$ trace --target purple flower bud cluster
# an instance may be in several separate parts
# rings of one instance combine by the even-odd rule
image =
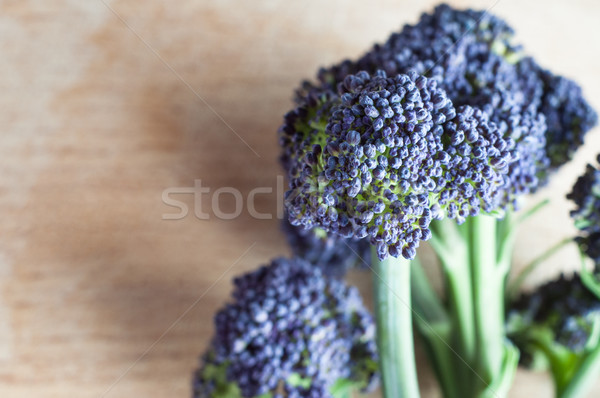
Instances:
[[[576,238],[580,248],[594,261],[598,270],[600,267],[600,170],[588,163],[585,173],[578,178],[567,198],[575,202],[576,208],[570,212],[576,227],[581,231],[581,235]],[[600,154],[596,160],[600,163]]]
[[[446,89],[453,99],[455,95],[468,95],[471,89],[471,83],[467,77],[467,69],[473,71],[477,69],[470,66],[470,62],[482,54],[497,53],[507,60],[512,60],[518,57],[521,47],[512,44],[513,29],[502,20],[486,12],[470,10],[456,10],[447,5],[440,5],[430,14],[424,13],[416,25],[405,25],[400,32],[392,34],[385,43],[375,45],[371,50],[355,61],[346,60],[330,68],[320,70],[318,76],[321,85],[333,88],[347,75],[363,70],[372,73],[380,69],[391,75],[406,73],[410,70],[414,70],[421,74],[436,80]]]
[[[499,89],[490,96],[490,100],[482,106],[483,110],[498,127],[500,133],[507,144],[507,150],[514,154],[509,165],[509,171],[505,176],[503,199],[503,206],[511,206],[515,209],[519,209],[519,198],[523,195],[533,193],[546,182],[547,171],[549,166],[549,160],[545,152],[546,139],[545,135],[546,127],[544,115],[536,112],[530,107],[526,107],[521,103],[516,103],[514,96],[510,91]]]
[[[476,46],[484,47],[488,53],[492,48],[510,59],[520,48],[511,44],[513,29],[502,20],[486,12],[470,10],[456,10],[445,4],[437,6],[432,14],[424,13],[417,24],[404,26],[400,32],[392,34],[384,44],[378,44],[372,49],[356,61],[347,60],[328,69],[321,69],[318,75],[320,83],[333,89],[349,74],[354,74],[362,70],[372,73],[378,70],[383,70],[389,75],[401,74],[413,70],[444,83],[444,87],[449,93],[469,89],[464,70],[469,66],[466,61],[467,51]]]
[[[317,227],[310,229],[306,229],[301,226],[294,226],[290,224],[288,218],[282,219],[282,229],[285,235],[294,256],[301,258],[310,263],[320,268],[325,275],[340,279],[344,277],[349,269],[353,268],[362,269],[368,269],[371,264],[371,259],[370,246],[368,240],[347,239],[334,234],[328,234],[323,230]]]
[[[514,167],[517,172],[524,175],[531,175],[529,184],[521,190],[516,190],[516,194],[533,192],[547,181],[548,175],[567,162],[571,160],[576,150],[583,144],[586,133],[597,124],[597,114],[585,99],[581,89],[575,82],[544,69],[531,57],[511,58],[507,59],[505,54],[497,54],[479,46],[470,46],[465,57],[467,62],[466,73],[467,86],[461,90],[455,90],[444,80],[442,84],[455,104],[467,104],[485,109],[492,121],[498,124],[506,123],[510,125],[511,120],[521,118],[529,123],[520,123],[527,135],[532,153],[528,152],[529,165]]]
[[[219,397],[225,391],[235,391],[239,395],[222,395],[230,396],[256,397],[265,394],[274,398],[291,397],[331,398],[331,389],[338,381],[347,380],[364,389],[372,388],[377,382],[377,357],[375,339],[375,327],[372,317],[365,308],[357,290],[336,279],[324,276],[320,269],[299,258],[275,260],[269,265],[235,279],[234,300],[216,315],[216,330],[212,345],[195,377],[194,384],[194,397]]]
[[[508,324],[517,320],[528,328],[533,327],[542,328],[551,332],[555,342],[564,346],[575,352],[583,350],[590,336],[595,319],[600,316],[600,301],[583,283],[579,274],[575,273],[572,277],[568,278],[561,274],[559,278],[540,286],[531,293],[522,295],[510,305],[508,312]],[[527,347],[519,347],[525,355],[528,351]],[[516,334],[513,339],[517,344],[521,340]]]
[[[290,179],[290,188],[285,197],[291,223],[309,228],[317,226],[347,238],[367,238],[376,248],[381,260],[389,255],[413,258],[419,242],[430,237],[429,225],[432,219],[447,215],[461,222],[468,216],[478,215],[481,210],[488,212],[498,207],[505,175],[514,154],[496,127],[483,112],[467,106],[459,108],[459,115],[443,90],[437,87],[437,83],[414,72],[389,78],[384,71],[378,71],[372,76],[365,72],[347,76],[338,88],[338,103],[329,106],[329,119],[322,117],[315,123],[309,106],[301,107],[286,117],[286,123],[280,132],[280,141],[284,149],[283,163]],[[303,127],[312,123],[312,131]]]
[[[557,167],[571,160],[576,150],[583,144],[586,133],[598,123],[598,115],[583,96],[581,88],[573,81],[561,76],[557,76],[546,70],[540,69],[538,73],[544,87],[540,110],[546,117],[547,130],[546,134],[547,140],[547,149],[552,167]]]
[[[532,58],[523,56],[521,47],[513,43],[514,31],[504,21],[486,12],[454,9],[442,4],[431,14],[423,14],[417,25],[408,25],[355,61],[347,60],[319,72],[317,83],[304,82],[296,94],[297,108],[287,114],[280,132],[280,142],[283,148],[282,162],[291,182],[287,200],[291,223],[308,227],[316,225],[345,237],[366,238],[376,246],[381,259],[388,255],[412,258],[420,241],[429,238],[428,224],[432,218],[447,215],[461,221],[480,212],[519,207],[519,197],[534,192],[547,181],[549,174],[569,159],[582,143],[585,133],[597,123],[597,117],[574,82],[544,70]],[[457,141],[465,132],[453,131],[468,126],[481,138],[479,142]],[[465,123],[468,113],[471,120]]]
[[[535,191],[537,187],[546,182],[546,175],[571,159],[574,153],[583,143],[585,134],[597,124],[597,115],[585,99],[579,86],[574,82],[545,70],[530,57],[523,56],[521,46],[513,43],[514,31],[504,21],[486,12],[470,10],[457,10],[445,5],[440,5],[430,14],[424,14],[415,26],[406,25],[401,32],[392,34],[387,42],[374,48],[356,61],[347,60],[338,65],[320,71],[318,76],[322,87],[334,87],[349,74],[364,70],[371,73],[381,69],[392,75],[412,70],[436,80],[456,106],[469,105],[483,109],[492,102],[494,92],[501,90],[503,96],[515,105],[501,110],[495,106],[487,106],[491,120],[498,123],[516,118],[524,119],[531,122],[534,129],[531,133],[530,144],[536,139],[536,147],[530,163],[521,168],[518,164],[512,167],[518,175],[514,180],[529,181],[512,195],[507,195],[507,203],[513,203],[514,196]],[[537,169],[535,175],[527,175],[534,165]],[[545,149],[545,154],[538,150],[542,145]]]

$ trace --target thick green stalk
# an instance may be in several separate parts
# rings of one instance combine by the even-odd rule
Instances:
[[[507,397],[513,381],[516,369],[518,365],[520,353],[518,349],[511,343],[507,341],[505,344],[505,354],[504,359],[500,373],[492,383],[477,395],[478,398],[496,398]]]
[[[600,343],[596,348],[587,355],[574,375],[564,390],[560,391],[557,391],[557,398],[583,398],[598,380],[600,373]]]
[[[485,215],[481,215],[467,219],[470,237],[470,245],[469,243],[472,280],[472,287],[474,306],[474,318],[476,333],[477,356],[476,369],[484,384],[483,388],[492,383],[500,375],[504,358],[504,345],[505,341],[504,328],[504,285],[507,273],[497,265],[496,219]]]
[[[496,220],[496,244],[497,254],[496,252],[497,263],[500,269],[500,272],[504,272],[508,275],[511,265],[518,228],[521,223],[533,214],[541,207],[538,204],[534,209],[530,210],[526,216],[517,217],[512,210],[507,209],[505,213],[504,218]]]
[[[456,374],[458,379],[457,384],[461,386],[461,396],[468,396],[471,382],[475,376],[471,367],[475,367],[476,349],[475,327],[473,316],[473,300],[471,288],[471,277],[469,257],[469,252],[463,235],[454,220],[445,219],[439,221],[435,221],[431,224],[433,237],[430,242],[437,254],[442,266],[445,278],[449,314],[453,325],[450,343],[454,351],[453,360]]]
[[[449,319],[446,311],[441,301],[431,284],[426,273],[422,267],[419,260],[416,258],[411,263],[411,295],[414,318],[427,323],[449,323]]]
[[[475,334],[472,315],[473,311],[473,299],[471,295],[471,277],[469,265],[469,252],[464,240],[454,220],[446,219],[432,223],[433,236],[431,243],[438,256],[443,268],[447,286],[450,316],[455,321],[460,345],[460,350],[465,361],[470,362],[475,356]]]
[[[434,221],[431,225],[433,236],[430,242],[439,257],[445,275],[448,312],[452,325],[452,348],[456,354],[454,360],[454,373],[458,380],[454,385],[458,387],[458,396],[468,398],[501,398],[506,396],[516,370],[518,359],[518,352],[506,339],[504,328],[504,290],[515,237],[514,228],[515,224],[511,214],[507,214],[505,220],[500,221],[490,216],[483,215],[468,218],[462,225],[458,225],[452,220]]]
[[[412,325],[410,261],[400,258],[389,257],[381,262],[378,258],[374,247],[372,253],[375,307],[377,324],[377,343],[379,352],[384,398],[419,398],[419,391],[415,359]]]
[[[432,287],[428,278],[419,261],[416,259],[411,262],[411,288],[413,308],[413,318],[418,330],[431,365],[436,375],[445,398],[461,398],[460,391],[458,387],[459,380],[456,374],[457,369],[454,364],[455,354],[452,350],[452,323],[440,299]]]
[[[423,345],[430,361],[431,366],[434,371],[443,394],[443,398],[464,398],[462,391],[460,381],[457,375],[457,369],[454,364],[455,354],[449,345],[451,333],[450,325],[445,323],[433,324],[424,326],[419,325],[419,330],[423,339]],[[417,321],[417,324],[421,323]]]

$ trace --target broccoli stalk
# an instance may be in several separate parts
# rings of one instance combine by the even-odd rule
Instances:
[[[430,243],[438,255],[444,273],[448,300],[448,314],[451,325],[447,340],[453,351],[451,366],[454,373],[459,381],[459,390],[454,392],[453,396],[504,396],[513,378],[517,363],[518,352],[506,339],[504,332],[504,284],[509,268],[500,254],[506,245],[511,245],[512,235],[498,226],[509,222],[484,215],[469,218],[460,226],[448,219],[432,222],[433,236]],[[436,341],[436,336],[432,337],[425,335],[425,340]],[[440,380],[442,387],[446,381]],[[512,217],[504,217],[508,221]]]
[[[476,396],[493,396],[497,394],[505,395],[512,381],[517,364],[518,354],[512,344],[506,340],[504,329],[504,298],[505,284],[510,268],[499,261],[497,231],[497,221],[493,218],[483,215],[466,220],[464,227],[469,241],[468,245],[471,251],[469,265],[471,275],[475,337],[477,358],[476,359],[478,377],[472,379],[475,383]]]
[[[418,397],[419,393],[413,343],[411,292],[411,268],[408,259],[389,257],[384,260],[379,260],[376,250],[373,250],[373,262],[374,298],[377,326],[377,340],[381,364],[382,386],[386,397]]]

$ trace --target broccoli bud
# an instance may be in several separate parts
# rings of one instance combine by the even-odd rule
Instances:
[[[575,225],[581,232],[580,236],[575,238],[582,251],[588,255],[595,262],[597,270],[600,266],[600,170],[588,163],[585,173],[578,178],[567,198],[575,202],[576,208],[569,213],[574,220]],[[600,154],[597,159],[600,163]]]
[[[547,132],[547,149],[551,162],[551,167],[556,168],[571,160],[576,150],[583,145],[586,133],[598,123],[598,117],[596,113],[583,96],[581,88],[573,81],[561,76],[557,76],[546,70],[540,68],[538,74],[543,86],[540,110],[546,116]]]
[[[374,321],[364,306],[357,290],[338,280],[324,276],[320,269],[298,258],[275,260],[269,265],[235,279],[234,301],[218,312],[215,318],[216,330],[212,344],[195,376],[193,385],[195,398],[256,397],[305,397],[332,398],[332,392],[341,385],[349,385],[366,390],[374,387],[378,381]]]
[[[575,353],[579,353],[584,350],[600,317],[600,300],[584,285],[579,274],[575,273],[572,277],[568,278],[561,274],[559,278],[540,286],[532,293],[524,294],[511,304],[508,313],[507,321],[509,336],[522,351],[521,364],[528,366],[536,354],[537,346],[529,344],[532,336],[550,336],[550,340],[542,339],[546,344],[557,344]]]
[[[516,154],[505,178],[505,193],[502,207],[519,207],[519,197],[534,192],[546,183],[550,174],[572,158],[575,151],[583,144],[585,135],[597,122],[597,115],[585,99],[579,86],[574,82],[543,69],[530,57],[524,56],[521,46],[513,43],[514,31],[506,22],[486,12],[470,10],[456,10],[447,5],[440,5],[430,14],[424,13],[417,24],[404,26],[400,32],[392,34],[385,43],[376,45],[356,61],[346,60],[337,65],[318,71],[318,85],[306,83],[299,95],[312,91],[333,91],[347,76],[364,70],[370,74],[382,69],[390,76],[414,71],[436,81],[456,107],[467,105],[484,110],[502,132],[505,140],[515,146],[512,152]]]
[[[514,155],[496,127],[483,112],[467,106],[459,108],[459,114],[437,83],[415,73],[388,77],[385,72],[379,71],[372,76],[365,72],[347,76],[338,88],[338,97],[326,92],[319,97],[310,96],[301,106],[286,116],[286,122],[280,131],[280,141],[284,148],[282,161],[290,178],[290,189],[286,195],[286,204],[292,225],[318,226],[344,237],[367,238],[376,247],[380,260],[390,255],[414,258],[419,241],[428,239],[431,233],[428,227],[432,219],[447,215],[459,222],[484,210],[489,213],[498,206],[506,173]]]

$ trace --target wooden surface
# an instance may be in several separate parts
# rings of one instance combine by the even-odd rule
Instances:
[[[318,66],[355,56],[431,7],[433,2],[399,1],[271,2],[259,1],[150,1],[0,0],[0,210],[0,397],[188,397],[191,374],[213,331],[212,315],[228,298],[231,277],[288,252],[275,220],[254,219],[245,209],[235,220],[219,220],[211,210],[211,194],[204,195],[201,209],[211,217],[206,221],[194,217],[192,195],[174,195],[188,205],[191,213],[181,220],[165,220],[162,215],[177,212],[161,201],[164,189],[193,186],[197,179],[213,193],[220,187],[236,187],[245,199],[254,187],[272,187],[274,192],[257,196],[257,211],[276,214],[278,174],[276,130],[290,104],[291,92],[301,78],[312,76]],[[527,1],[501,0],[469,2],[474,8],[490,8],[513,23],[519,38],[541,63],[582,82],[592,103],[600,110],[599,5],[593,1]],[[544,248],[572,232],[564,197],[575,177],[600,149],[597,129],[575,161],[563,169],[539,196],[556,198],[556,202],[528,224],[520,236],[515,265],[520,267]],[[545,375],[520,372],[510,397],[552,397],[552,387]],[[573,251],[566,250],[531,276],[529,286],[577,264]],[[219,195],[221,212],[235,211],[231,195]],[[424,397],[437,397],[431,377],[423,377]],[[369,278],[353,276],[368,296]]]

